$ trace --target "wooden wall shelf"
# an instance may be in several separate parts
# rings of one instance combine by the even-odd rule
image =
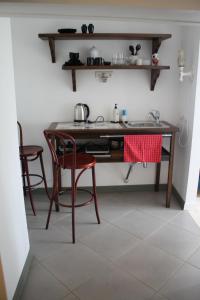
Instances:
[[[163,34],[141,33],[95,33],[91,34],[73,33],[41,33],[37,36],[43,40],[48,40],[51,54],[52,63],[56,63],[55,44],[55,40],[147,40],[152,41],[152,54],[157,53],[163,40],[171,38],[171,34]],[[73,91],[76,91],[76,70],[94,70],[127,69],[150,70],[151,74],[150,86],[150,90],[153,91],[155,87],[156,82],[160,74],[160,70],[169,69],[171,68],[168,66],[158,66],[144,65],[140,66],[134,65],[116,65],[106,66],[102,65],[100,66],[85,66],[87,65],[79,66],[67,66],[63,65],[62,70],[71,70],[72,74],[72,79]]]
[[[55,47],[55,40],[148,40],[152,41],[152,53],[158,52],[158,50],[160,46],[162,41],[171,38],[171,34],[160,34],[138,33],[96,33],[92,34],[72,33],[62,33],[64,34],[56,33],[41,33],[37,35],[40,39],[49,41],[49,44],[52,61],[54,63],[56,62]]]
[[[85,65],[77,66],[71,66],[63,65],[62,68],[64,70],[71,70],[72,74],[72,85],[74,93],[77,89],[76,88],[76,70],[104,70],[121,69],[125,69],[132,70],[130,69],[143,70],[149,70],[151,71],[150,90],[153,91],[155,87],[156,82],[160,74],[160,71],[163,70],[170,69],[170,67],[168,66],[164,66],[140,65],[113,65],[107,66],[103,65],[97,66],[89,66]]]

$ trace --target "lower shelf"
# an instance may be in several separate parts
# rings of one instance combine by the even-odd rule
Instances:
[[[105,156],[105,157],[100,156],[96,156],[96,161],[99,163],[106,163],[113,162],[111,163],[116,162],[116,163],[119,162],[124,162],[123,155],[123,151],[121,150],[114,150],[110,151],[110,157]],[[169,161],[169,152],[164,148],[162,148],[162,161]]]
[[[111,70],[115,69],[117,70],[121,69],[128,70],[134,70],[132,69],[139,70],[148,70],[151,72],[150,79],[150,90],[153,91],[155,87],[156,82],[160,75],[160,71],[170,69],[170,66],[165,66],[157,65],[159,66],[147,65],[112,65],[108,66],[104,65],[100,65],[94,66],[95,65],[90,66],[84,65],[77,66],[73,66],[63,65],[62,68],[63,70],[67,70],[71,71],[72,75],[72,84],[73,90],[75,93],[77,89],[76,86],[76,71],[79,70]]]

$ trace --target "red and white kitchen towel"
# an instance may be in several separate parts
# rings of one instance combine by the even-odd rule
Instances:
[[[160,162],[161,160],[162,144],[162,135],[127,135],[125,136],[124,137],[124,162]]]

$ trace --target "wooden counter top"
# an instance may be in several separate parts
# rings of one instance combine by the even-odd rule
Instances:
[[[99,137],[103,135],[119,135],[140,134],[170,134],[175,133],[178,131],[178,127],[175,126],[165,121],[161,121],[162,123],[166,125],[166,128],[165,126],[159,127],[147,127],[149,128],[141,127],[127,128],[122,124],[124,123],[120,123],[120,128],[105,128],[101,127],[97,129],[98,128],[80,128],[76,127],[72,128],[71,127],[67,128],[67,124],[71,124],[73,122],[57,122],[51,123],[51,124],[48,129],[51,130],[60,130],[63,132],[67,132],[73,136],[76,137],[81,138],[85,138],[89,137],[92,138]],[[57,124],[62,124],[64,125],[62,129],[57,129]]]

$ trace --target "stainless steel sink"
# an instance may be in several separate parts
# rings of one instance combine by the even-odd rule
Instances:
[[[153,128],[168,127],[167,125],[162,122],[159,122],[159,124],[155,123],[157,122],[149,121],[131,121],[125,124],[126,128]]]

